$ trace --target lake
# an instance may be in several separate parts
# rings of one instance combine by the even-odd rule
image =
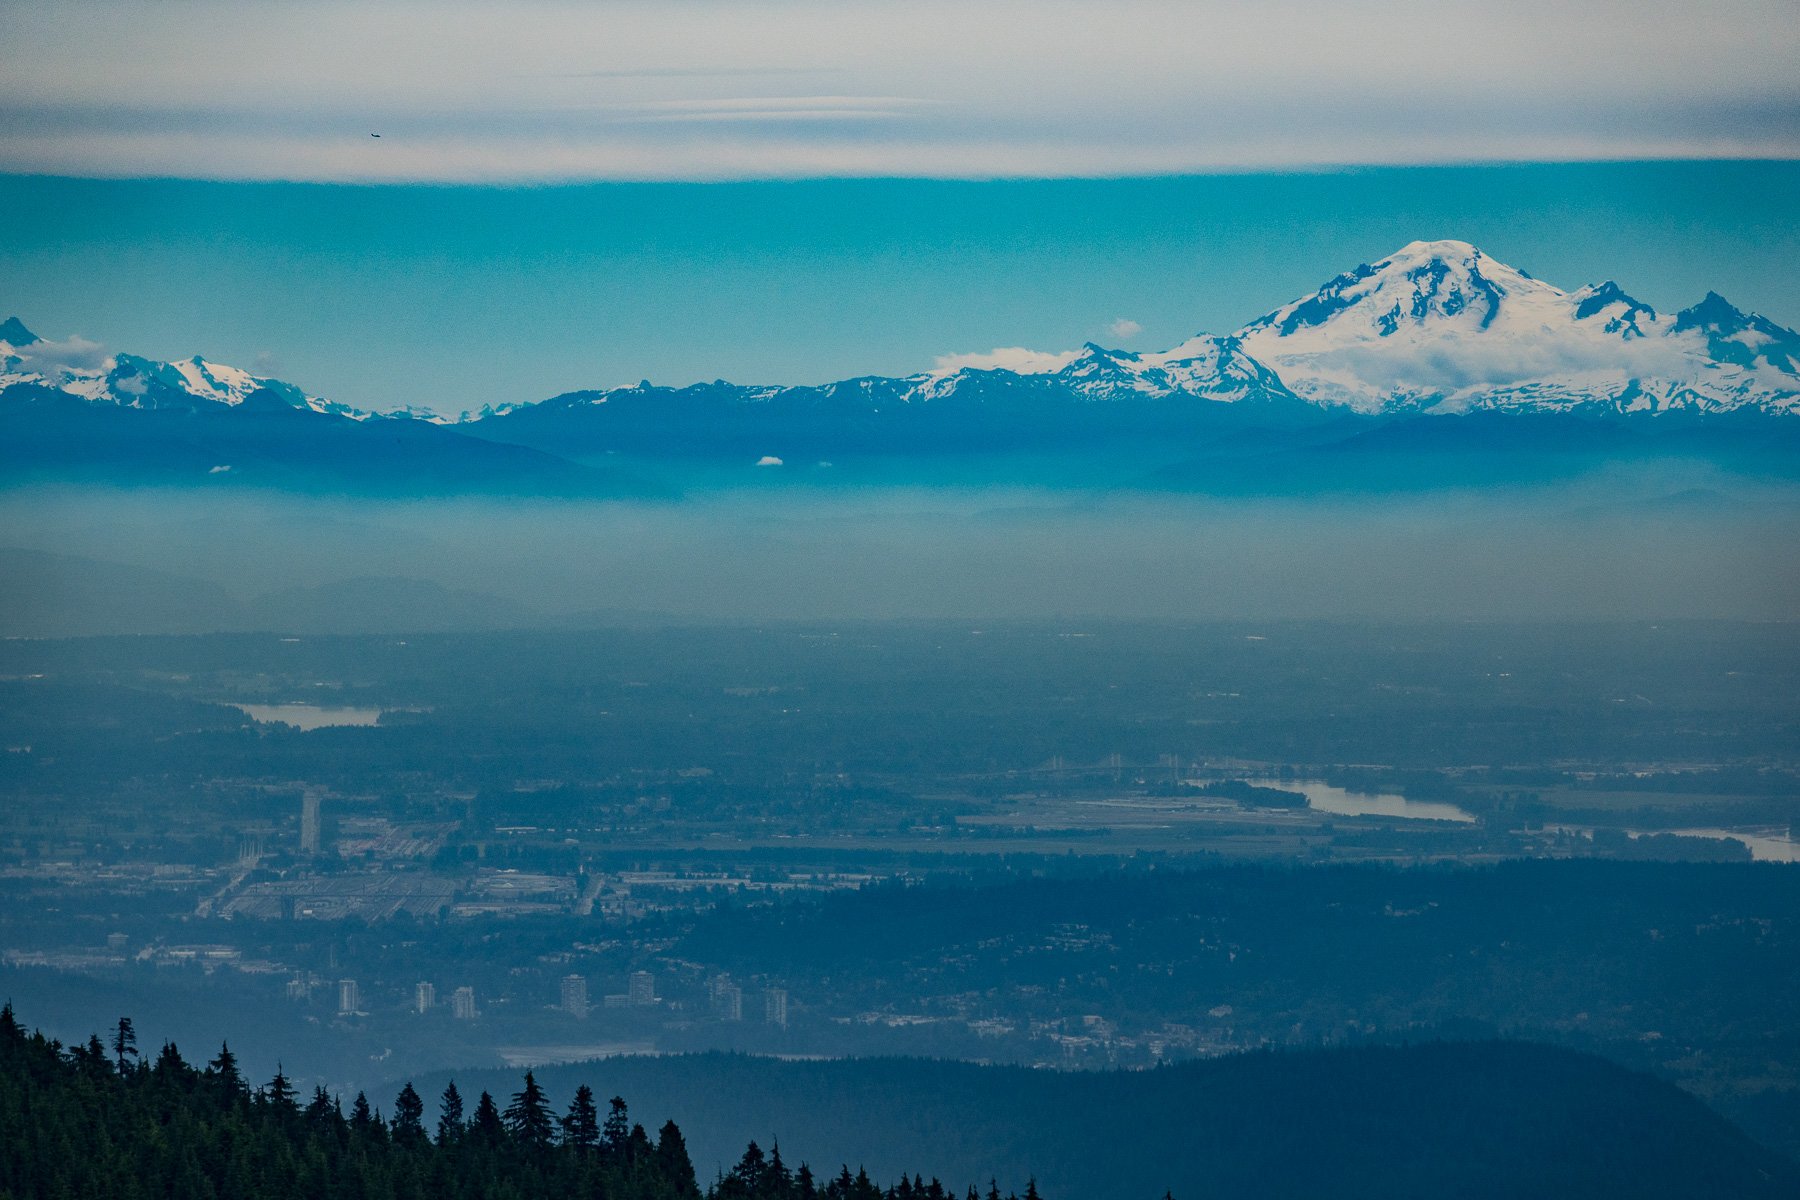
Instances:
[[[1318,781],[1301,781],[1266,778],[1248,780],[1252,785],[1303,793],[1307,796],[1309,807],[1316,811],[1346,816],[1369,816],[1472,823],[1476,817],[1456,805],[1440,802],[1411,801],[1398,794],[1354,792]]]
[[[329,727],[358,726],[375,726],[382,714],[382,709],[341,706],[323,706],[304,704],[263,705],[259,704],[236,704],[235,707],[257,722],[286,724],[305,731]]]
[[[1776,827],[1768,829],[1748,830],[1734,830],[1710,828],[1673,829],[1668,832],[1687,837],[1722,839],[1734,839],[1747,845],[1754,861],[1800,862],[1800,844],[1793,841],[1787,830]],[[1643,835],[1633,830],[1632,837]]]

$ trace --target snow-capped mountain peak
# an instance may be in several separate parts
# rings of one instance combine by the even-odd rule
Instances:
[[[1800,375],[1800,334],[1780,326],[1759,314],[1743,312],[1717,293],[1709,291],[1699,303],[1677,314],[1672,327],[1678,333],[1692,332],[1706,338],[1709,354],[1716,359],[1750,369],[1765,368],[1791,375]]]
[[[1369,412],[1399,409],[1461,411],[1473,408],[1723,409],[1749,404],[1781,410],[1800,405],[1800,381],[1791,368],[1800,347],[1791,331],[1743,314],[1715,296],[1676,318],[1663,317],[1610,281],[1568,292],[1493,258],[1465,241],[1413,242],[1386,258],[1357,268],[1246,326],[1240,333],[1247,352],[1274,370],[1288,387],[1307,400]]]
[[[1616,282],[1609,280],[1597,285],[1585,286],[1570,295],[1575,302],[1574,316],[1578,320],[1600,320],[1606,332],[1626,339],[1651,336],[1663,332],[1658,326],[1659,317],[1654,309],[1625,293]]]
[[[1678,324],[1682,329],[1695,328],[1716,330],[1742,328],[1748,321],[1750,317],[1717,292],[1709,290],[1702,300],[1677,315]]]
[[[720,381],[680,389],[652,385],[572,392],[542,404],[502,402],[453,419],[409,409],[413,419],[458,424],[550,422],[556,412],[670,428],[720,406],[752,411],[773,424],[981,406],[1029,421],[1067,405],[1155,402],[1164,415],[1196,402],[1303,404],[1368,413],[1487,410],[1616,412],[1756,410],[1800,414],[1800,333],[1735,307],[1715,292],[1675,315],[1663,315],[1610,280],[1566,291],[1458,240],[1413,241],[1388,256],[1357,267],[1225,336],[1201,333],[1163,352],[1138,352],[1088,343],[1076,351],[1042,352],[1014,346],[942,357],[931,370],[897,378],[864,376],[813,386],[739,386]],[[371,415],[309,395],[292,385],[198,357],[171,363],[103,351],[82,339],[47,344],[13,317],[0,325],[0,392],[21,384],[33,396],[45,388],[123,408],[223,412],[288,407],[361,419]]]
[[[1243,334],[1318,341],[1308,334],[1327,333],[1334,342],[1350,338],[1391,338],[1410,330],[1448,324],[1484,330],[1498,320],[1509,303],[1515,306],[1557,291],[1492,258],[1473,245],[1458,240],[1414,241],[1378,262],[1360,266],[1333,279],[1316,292],[1277,309],[1245,327]]]
[[[1122,380],[1134,377],[1139,371],[1141,356],[1131,351],[1107,349],[1089,341],[1072,359],[1054,372],[1058,377],[1072,381],[1106,379]]]
[[[1713,411],[1751,406],[1771,411],[1800,411],[1800,336],[1758,316],[1743,313],[1715,294],[1676,316],[1663,315],[1610,280],[1568,291],[1497,259],[1467,241],[1413,241],[1387,256],[1355,268],[1224,337],[1203,334],[1161,353],[1114,350],[1092,344],[1057,356],[1018,349],[957,358],[958,371],[939,371],[918,398],[945,398],[964,386],[987,387],[995,376],[1048,378],[1082,400],[1187,397],[1223,401],[1272,396],[1369,413],[1476,409],[1651,411],[1670,409]]]
[[[361,420],[369,413],[309,394],[291,384],[197,356],[177,362],[164,362],[126,353],[107,356],[95,345],[76,339],[55,346],[34,334],[14,316],[0,326],[0,391],[19,384],[48,388],[99,403],[139,409],[204,409],[216,406],[236,409],[253,397],[293,407]]]
[[[1038,355],[1026,361],[1023,369],[1015,368],[1005,373],[1023,377],[1034,376],[1051,381],[1079,398],[1094,401],[1183,397],[1227,402],[1246,399],[1293,398],[1274,373],[1245,353],[1238,338],[1201,334],[1162,354],[1106,348],[1090,341],[1070,356]],[[921,398],[942,398],[953,393],[961,374],[935,378],[930,393]]]

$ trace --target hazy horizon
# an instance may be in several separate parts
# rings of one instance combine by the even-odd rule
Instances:
[[[1800,0],[1362,0],[0,0],[0,999],[0,1199],[346,1196],[367,1200],[1259,1200],[1263,1197],[1800,1197],[1800,135]]]
[[[1737,480],[1703,467],[1664,466],[1571,483],[1401,495],[1247,499],[993,487],[766,488],[721,490],[670,501],[446,500],[381,501],[244,492],[31,488],[0,496],[6,548],[56,556],[14,580],[0,605],[4,633],[136,631],[115,579],[78,570],[77,559],[131,566],[164,608],[139,612],[143,630],[205,631],[209,602],[222,629],[257,629],[257,598],[282,593],[288,620],[329,632],[336,603],[339,631],[428,629],[538,626],[648,614],[702,620],[943,618],[1366,619],[1800,618],[1800,562],[1768,551],[1800,535],[1800,496],[1792,487]],[[217,589],[176,620],[165,612],[186,579]],[[368,580],[417,580],[462,596],[365,586]]]

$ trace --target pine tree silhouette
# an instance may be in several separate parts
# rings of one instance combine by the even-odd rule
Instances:
[[[392,1132],[395,1141],[410,1145],[417,1145],[427,1140],[423,1123],[424,1105],[412,1084],[408,1081],[398,1095],[395,1102]]]
[[[441,1144],[450,1144],[459,1139],[464,1130],[463,1101],[454,1081],[450,1081],[442,1094],[440,1102],[440,1114],[437,1126],[437,1141]]]
[[[554,1143],[556,1124],[544,1093],[535,1080],[533,1073],[529,1071],[524,1075],[524,1088],[512,1096],[512,1102],[503,1115],[507,1129],[515,1145],[532,1154],[542,1154]]]
[[[561,1120],[563,1142],[584,1157],[595,1150],[599,1145],[600,1131],[597,1111],[592,1090],[587,1084],[578,1085],[566,1115]]]
[[[128,1057],[134,1061],[138,1056],[135,1031],[131,1019],[127,1017],[120,1017],[112,1043],[112,1047],[118,1071],[122,1074],[126,1071]]]
[[[264,1091],[265,1100],[278,1112],[288,1114],[296,1111],[296,1091],[285,1075],[279,1061],[276,1073]]]
[[[247,1095],[247,1088],[237,1063],[236,1057],[230,1050],[228,1044],[222,1042],[219,1053],[207,1066],[207,1071],[228,1099],[236,1099]]]
[[[490,1094],[484,1090],[478,1098],[476,1108],[468,1127],[470,1138],[486,1149],[504,1145],[507,1139],[506,1128],[495,1102]]]
[[[615,1096],[611,1099],[609,1112],[603,1127],[603,1140],[607,1153],[614,1158],[620,1160],[624,1158],[629,1137],[629,1121],[627,1105],[622,1097]]]

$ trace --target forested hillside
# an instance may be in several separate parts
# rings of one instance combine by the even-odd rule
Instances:
[[[1489,1041],[1246,1053],[1149,1070],[1058,1071],[915,1059],[789,1061],[729,1054],[619,1058],[539,1069],[537,1077],[554,1097],[584,1084],[629,1095],[640,1108],[678,1120],[701,1176],[731,1165],[745,1137],[778,1142],[791,1158],[865,1166],[879,1178],[915,1168],[948,1179],[999,1177],[1002,1187],[1022,1189],[1031,1177],[1049,1200],[1215,1200],[1281,1197],[1388,1200],[1494,1197],[1768,1197],[1800,1195],[1800,1170],[1671,1084],[1584,1054],[1532,1043]],[[466,1091],[513,1078],[499,1071],[458,1073]]]
[[[384,1113],[359,1092],[348,1105],[322,1089],[301,1097],[281,1069],[261,1087],[248,1083],[226,1044],[203,1068],[188,1064],[173,1044],[140,1055],[130,1021],[72,1047],[22,1029],[9,1003],[0,1013],[0,1200],[524,1200],[590,1197],[624,1200],[1002,1200],[992,1175],[1040,1165],[1022,1200],[1039,1200],[1038,1176],[1053,1198],[1316,1196],[1405,1198],[1540,1195],[1775,1198],[1800,1194],[1800,1171],[1669,1085],[1582,1055],[1516,1042],[1254,1054],[1157,1071],[1071,1074],[908,1060],[785,1062],[721,1055],[552,1068],[552,1085],[568,1085],[566,1107],[530,1072],[492,1094],[478,1075],[444,1083],[433,1107],[407,1082]],[[753,1143],[703,1188],[682,1131],[671,1118],[653,1138],[616,1096],[603,1112],[587,1079],[646,1084],[658,1109],[695,1113],[705,1125],[790,1137],[789,1145],[884,1164],[903,1146],[932,1166],[991,1181],[956,1189],[904,1172],[885,1190],[847,1163],[819,1175]]]
[[[805,1164],[790,1170],[775,1147],[768,1155],[752,1143],[734,1169],[700,1189],[679,1128],[670,1120],[653,1140],[617,1097],[602,1118],[591,1091],[581,1087],[559,1117],[530,1072],[505,1106],[485,1091],[470,1103],[450,1084],[432,1114],[409,1084],[385,1117],[359,1092],[346,1115],[339,1099],[320,1090],[301,1098],[281,1072],[260,1088],[245,1081],[227,1044],[203,1067],[190,1066],[171,1043],[152,1056],[139,1055],[131,1022],[122,1019],[111,1039],[67,1047],[21,1028],[9,1003],[0,1013],[0,1200],[389,1200],[525,1200],[594,1197],[623,1200],[955,1200],[937,1180],[905,1179],[884,1191],[861,1172],[817,1180]]]

